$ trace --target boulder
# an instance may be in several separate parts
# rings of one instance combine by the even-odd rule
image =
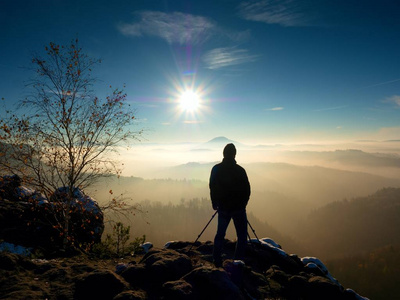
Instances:
[[[18,268],[18,256],[15,254],[4,252],[0,252],[0,269],[5,270],[14,270]]]
[[[21,184],[21,180],[19,176],[17,175],[11,175],[13,176],[5,175],[7,176],[0,177],[0,197],[4,199],[15,199],[15,189],[19,187]]]
[[[246,264],[240,261],[236,261],[228,254],[222,268],[216,268],[212,263],[212,257],[208,253],[208,249],[199,244],[187,256],[187,245],[183,242],[181,252],[177,250],[152,248],[146,255],[131,257],[128,263],[113,260],[98,261],[86,256],[70,258],[38,259],[30,259],[24,256],[4,252],[0,254],[0,293],[4,299],[110,299],[118,300],[145,299],[201,300],[206,299],[302,299],[368,300],[350,289],[346,289],[331,279],[327,271],[322,275],[318,275],[314,272],[309,272],[309,267],[305,266],[298,271],[289,272],[285,261],[279,259],[269,262],[269,270],[262,270],[258,261],[254,258],[248,262],[246,257]],[[309,260],[303,259],[304,263],[310,264]],[[320,271],[324,267],[318,262]],[[114,270],[119,271],[120,275],[116,274]],[[204,248],[205,253],[199,250]]]
[[[73,197],[70,201],[71,213],[70,215],[72,224],[70,229],[78,243],[97,243],[101,241],[101,236],[104,230],[104,216],[97,202],[78,188],[74,188],[73,193]],[[51,203],[62,205],[67,202],[69,190],[67,187],[61,187],[55,191],[51,198]]]
[[[152,275],[152,281],[157,282],[161,282],[172,281],[178,279],[192,270],[192,264],[190,258],[186,255],[178,252],[174,250],[164,249],[159,249],[148,252],[148,256],[147,254],[142,261],[146,267]]]
[[[75,284],[75,288],[74,299],[78,300],[83,299],[113,299],[117,295],[121,293],[127,286],[123,279],[114,273],[108,270],[98,270],[93,272],[84,274],[77,278]]]
[[[167,299],[186,300],[195,299],[195,297],[193,293],[193,288],[191,284],[184,280],[176,280],[178,281],[174,281],[166,282],[163,286],[163,294],[166,300]]]
[[[230,278],[227,272],[223,270],[210,267],[200,267],[195,269],[183,277],[182,279],[190,284],[193,288],[193,294],[197,296],[193,299],[218,299],[222,300],[227,299],[245,299],[238,286],[235,285]]]
[[[328,300],[343,299],[345,296],[341,287],[334,283],[326,277],[318,276],[314,276],[308,280],[309,285],[309,291],[306,299],[324,299]]]
[[[136,264],[132,265],[127,266],[127,268],[122,271],[120,275],[129,283],[133,286],[136,287],[140,287],[147,286],[150,281],[151,281],[151,277],[149,272],[146,268],[145,264]]]
[[[64,216],[62,208],[65,207],[66,199],[67,188],[60,188],[56,190],[50,201],[37,191],[21,185],[21,179],[17,176],[5,176],[0,178],[0,239],[6,242],[27,247],[40,248],[44,251],[52,252],[62,247],[63,239],[61,232]],[[91,245],[95,243],[100,242],[104,227],[103,213],[95,200],[85,194],[77,188],[73,192],[73,199],[70,200],[70,216],[71,220],[69,230],[72,238],[76,245]]]

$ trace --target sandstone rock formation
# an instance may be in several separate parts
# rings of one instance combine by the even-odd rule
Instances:
[[[225,246],[226,251],[223,267],[217,269],[212,263],[212,242],[199,242],[189,251],[192,244],[188,242],[170,242],[167,249],[152,248],[147,254],[123,258],[118,261],[114,259],[100,260],[81,255],[73,258],[41,259],[30,259],[26,257],[0,251],[0,294],[2,299],[108,299],[112,300],[143,299],[172,299],[176,300],[225,299],[302,299],[361,300],[365,298],[346,288],[332,278],[322,265],[311,268],[303,263],[301,259],[294,255],[285,255],[262,243],[248,245],[245,262],[232,260],[235,243],[227,240]]]
[[[5,176],[0,178],[0,240],[6,242],[30,248],[41,249],[46,252],[51,252],[61,248],[62,244],[61,226],[64,224],[64,216],[62,207],[65,203],[65,198],[66,188],[60,188],[55,191],[51,199],[47,199],[37,191],[21,185],[21,181],[18,176]],[[96,201],[77,188],[73,190],[74,197],[71,202],[70,213],[70,224],[69,229],[76,244],[85,244],[89,245],[100,241],[104,228],[103,214]]]

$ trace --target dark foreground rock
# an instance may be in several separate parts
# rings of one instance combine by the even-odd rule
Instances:
[[[47,199],[40,193],[35,190],[22,185],[20,178],[17,175],[0,177],[0,242],[6,242],[25,247],[29,251],[28,249],[39,249],[43,252],[55,252],[62,248],[63,244],[63,238],[62,233],[65,217],[62,207],[64,207],[68,192],[68,188],[60,188],[54,191],[51,199]],[[76,188],[73,191],[73,198],[70,202],[70,214],[69,231],[74,241],[74,244],[89,247],[93,244],[100,241],[104,228],[103,213],[95,200],[84,194],[80,189]]]
[[[346,289],[335,280],[318,260],[310,258],[301,259],[294,255],[288,255],[281,248],[265,243],[249,244],[246,250],[246,261],[233,261],[232,257],[235,243],[226,241],[223,267],[217,268],[213,265],[211,253],[213,246],[212,242],[198,243],[191,248],[192,244],[188,242],[177,242],[169,243],[167,248],[150,250],[147,254],[121,259],[98,260],[83,256],[45,260],[32,259],[14,254],[0,252],[0,299],[108,299],[112,300],[139,299],[251,299],[329,299],[358,300],[365,299],[351,290]]]

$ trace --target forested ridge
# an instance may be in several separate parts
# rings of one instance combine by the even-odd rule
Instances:
[[[138,204],[138,208],[139,212],[132,218],[121,220],[131,226],[133,234],[137,236],[145,234],[147,240],[158,246],[162,246],[167,242],[173,240],[181,240],[194,241],[198,236],[211,218],[215,211],[212,209],[210,200],[206,198],[196,198],[188,200],[181,199],[180,203],[176,204],[171,203],[165,204],[158,201],[143,201]],[[259,238],[268,237],[278,241],[290,253],[301,251],[302,255],[306,253],[302,246],[297,243],[291,238],[282,234],[266,222],[262,222],[250,212],[248,216],[249,221]],[[217,221],[217,215],[203,233],[200,238],[201,241],[213,240],[216,231]],[[233,240],[236,238],[233,222],[228,229],[226,238]],[[252,239],[256,237],[249,227],[249,234]]]
[[[316,255],[322,256],[328,258],[339,258],[350,254],[365,253],[386,246],[400,244],[400,188],[384,188],[369,196],[334,202],[315,210],[310,213],[304,223],[300,226],[296,237],[306,244],[311,246]]]
[[[400,273],[400,247],[399,244],[396,246],[389,246],[377,249],[366,254],[356,255],[351,255],[345,258],[338,259],[327,261],[326,264],[331,273],[344,285],[349,286],[358,291],[363,295],[375,300],[400,299],[400,291],[398,287],[398,280]]]

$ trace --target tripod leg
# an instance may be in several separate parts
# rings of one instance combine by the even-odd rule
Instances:
[[[256,233],[254,229],[248,220],[247,221],[247,222],[251,229],[258,241],[259,243],[260,241],[257,235],[256,234]]]
[[[249,243],[252,244],[252,241],[249,233],[247,233]]]
[[[213,219],[218,212],[219,211],[215,211],[215,212],[211,218],[201,232],[198,236],[194,243],[191,246],[188,252],[190,252],[195,243],[196,243],[206,229]]]

